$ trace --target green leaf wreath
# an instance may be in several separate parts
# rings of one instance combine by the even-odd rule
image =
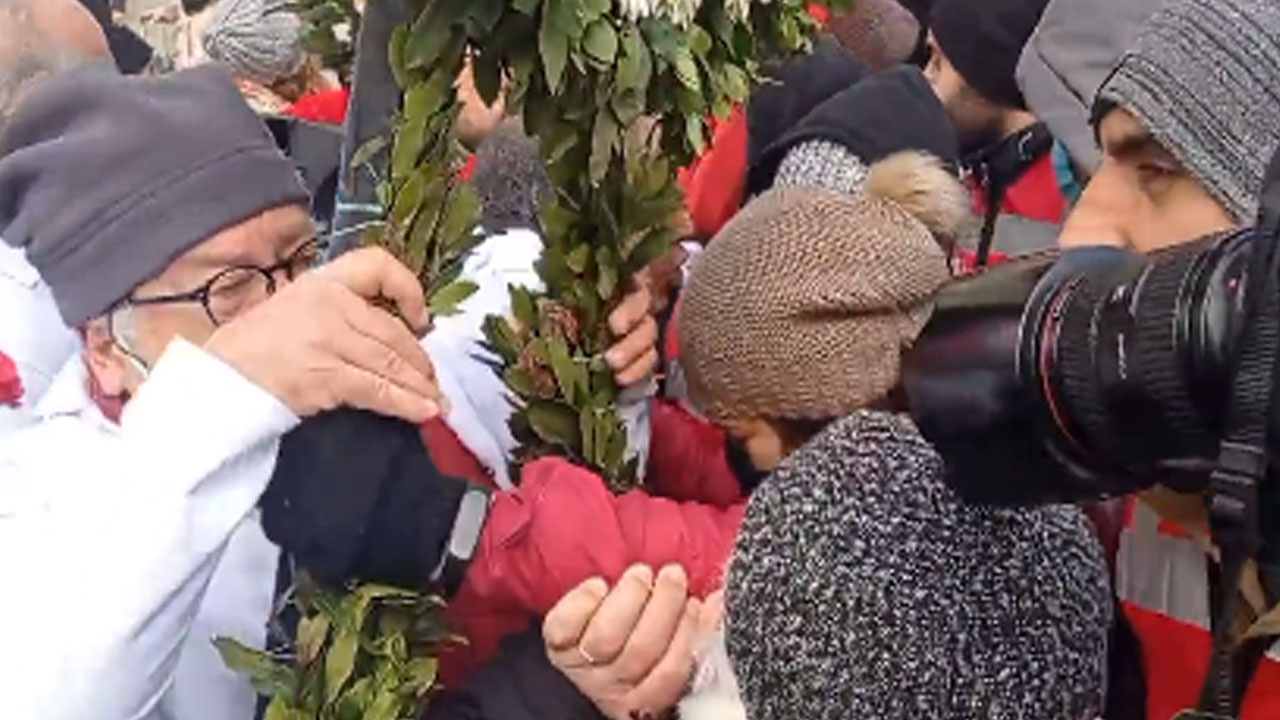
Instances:
[[[404,99],[391,139],[390,163],[379,191],[387,221],[365,231],[364,242],[384,246],[418,275],[437,314],[449,314],[476,289],[458,278],[467,253],[480,242],[478,197],[458,176],[464,158],[454,130],[460,109],[453,85],[469,58],[479,94],[490,104],[505,90],[508,110],[522,116],[526,132],[535,137],[555,193],[541,210],[544,251],[536,267],[545,289],[511,288],[511,316],[485,319],[486,345],[518,403],[510,424],[518,444],[516,464],[555,454],[596,471],[618,493],[637,486],[637,459],[628,454],[627,435],[617,413],[618,388],[602,354],[613,342],[605,319],[627,291],[630,277],[670,250],[683,200],[675,172],[706,148],[712,123],[746,100],[766,60],[807,50],[815,28],[806,0],[408,0],[413,19],[392,34],[389,58]],[[295,652],[274,656],[219,639],[224,659],[271,699],[267,720],[408,719],[420,716],[435,680],[435,655],[448,636],[439,620],[440,602],[426,593],[365,584],[337,593],[311,589],[296,600],[302,615]],[[387,145],[377,141],[359,150],[351,165],[358,166]],[[817,5],[844,7],[853,0],[827,0]]]

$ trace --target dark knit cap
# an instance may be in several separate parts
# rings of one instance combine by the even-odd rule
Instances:
[[[932,9],[930,28],[936,41],[949,62],[972,88],[986,99],[1005,107],[1025,109],[1025,101],[1016,82],[1015,74],[1018,61],[1049,0],[937,0]]]
[[[1099,91],[1094,120],[1116,105],[1133,113],[1156,140],[1182,162],[1197,180],[1217,198],[1239,223],[1253,221],[1268,160],[1280,144],[1280,33],[1280,4],[1272,0],[1168,0],[1145,21],[1133,45]]]
[[[938,158],[951,167],[957,164],[958,148],[954,129],[944,108],[919,69],[906,65],[868,77],[822,103],[764,151],[749,168],[747,191],[749,195],[759,194],[772,187],[780,165],[792,149],[809,141],[826,140],[841,146],[868,167],[900,151],[919,150]]]
[[[831,425],[806,446],[792,454],[752,496],[729,569],[726,595],[728,648],[748,717],[754,720],[844,720],[852,717],[885,720],[1087,720],[1098,717],[1102,707],[1112,602],[1103,554],[1080,510],[1066,506],[1016,510],[964,505],[944,482],[942,460],[906,417],[861,411]]]
[[[273,207],[307,203],[307,195],[290,161],[282,155],[260,119],[250,110],[225,70],[208,65],[161,78],[124,77],[96,65],[50,79],[24,102],[0,135],[0,237],[25,250],[28,259],[52,289],[64,322],[72,328],[107,311],[140,284],[160,273],[178,256],[221,231]]]

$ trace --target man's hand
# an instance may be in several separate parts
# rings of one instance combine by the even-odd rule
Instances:
[[[617,341],[605,354],[606,361],[614,372],[619,387],[627,387],[647,379],[658,366],[659,358],[656,346],[659,334],[657,323],[653,316],[654,300],[647,271],[641,271],[634,280],[631,291],[613,311],[608,318],[609,327]]]
[[[546,616],[543,635],[551,662],[611,720],[625,720],[655,716],[675,706],[685,691],[694,668],[694,644],[706,625],[719,621],[703,610],[702,602],[687,596],[687,577],[680,566],[668,566],[659,573],[655,582],[652,570],[642,565],[627,570],[611,593],[603,579],[589,580],[570,593]]]
[[[410,271],[381,249],[365,249],[345,254],[327,266],[299,277],[266,301],[218,329],[204,347],[283,402],[302,418],[342,406],[352,406],[418,423],[439,415],[444,402],[437,387],[433,366],[414,335],[426,332],[430,319],[420,285]],[[400,318],[371,304],[373,299],[396,306]]]

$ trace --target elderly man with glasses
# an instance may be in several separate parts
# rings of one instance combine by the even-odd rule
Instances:
[[[23,251],[51,289],[63,322],[82,337],[83,353],[66,365],[35,408],[39,423],[0,441],[0,570],[7,580],[0,604],[1,672],[8,679],[0,716],[18,718],[252,718],[255,701],[250,687],[223,667],[208,639],[218,633],[261,645],[274,598],[280,551],[264,536],[254,509],[274,469],[280,437],[305,418],[338,406],[355,406],[418,423],[438,415],[442,404],[433,367],[418,338],[430,322],[420,287],[413,274],[381,251],[363,249],[305,275],[321,252],[297,174],[222,70],[206,67],[163,79],[126,78],[92,65],[46,80],[24,100],[0,135],[0,235]]]

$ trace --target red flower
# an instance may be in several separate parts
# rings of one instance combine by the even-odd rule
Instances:
[[[20,402],[24,394],[22,383],[15,362],[8,356],[0,350],[0,406],[16,407]]]

